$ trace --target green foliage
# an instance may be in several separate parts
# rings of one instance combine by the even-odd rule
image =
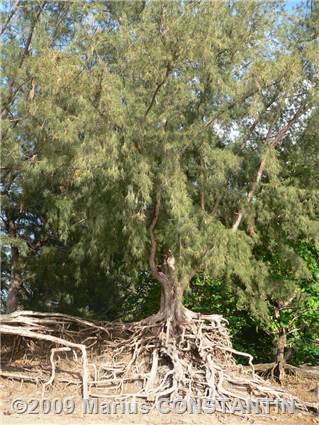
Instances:
[[[258,322],[250,317],[248,310],[240,310],[237,305],[237,300],[235,295],[227,285],[224,280],[218,280],[212,279],[203,275],[197,275],[193,280],[191,286],[191,291],[188,292],[185,298],[185,302],[186,306],[194,311],[210,314],[220,314],[228,320],[230,333],[232,337],[234,348],[240,351],[248,352],[254,356],[254,362],[267,362],[272,361],[272,340],[270,336],[258,327]],[[242,358],[237,359],[245,365],[246,359]]]
[[[142,272],[135,280],[133,285],[129,288],[129,291],[121,307],[122,313],[122,319],[126,321],[134,321],[143,319],[155,313],[159,310],[160,292],[160,287],[159,282],[155,281],[148,273]]]
[[[315,365],[319,363],[319,278],[319,250],[312,246],[305,244],[301,244],[299,247],[299,254],[306,262],[312,277],[309,281],[303,281],[300,286],[304,302],[299,304],[296,313],[298,315],[298,319],[296,322],[296,326],[301,326],[295,334],[290,344],[290,345],[294,347],[293,360],[297,363],[309,363]]]
[[[258,290],[264,298],[250,299],[250,305],[246,304],[252,318],[256,325],[269,335],[273,336],[274,344],[280,331],[285,330],[287,335],[286,348],[290,350],[291,361],[297,363],[305,362],[314,364],[318,363],[319,317],[319,266],[318,262],[319,252],[314,245],[310,245],[301,241],[294,250],[278,250],[275,244],[271,244],[271,251],[266,249],[266,244],[260,245],[260,253],[265,261],[270,263],[270,273],[267,282],[259,282]]]

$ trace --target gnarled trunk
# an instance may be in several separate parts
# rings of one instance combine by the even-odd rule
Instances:
[[[164,320],[169,320],[178,328],[182,323],[185,318],[184,312],[185,310],[182,303],[185,288],[182,282],[176,281],[173,279],[168,278],[166,281],[161,281],[161,291],[160,312]]]

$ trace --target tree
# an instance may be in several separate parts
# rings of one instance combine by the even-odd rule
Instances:
[[[36,119],[35,105],[34,101],[39,89],[38,82],[32,73],[32,63],[37,60],[37,50],[46,48],[59,49],[59,45],[71,37],[74,31],[70,23],[80,15],[78,10],[67,4],[40,2],[34,2],[28,5],[18,1],[6,15],[1,32],[3,38],[2,53],[3,62],[2,71],[3,82],[1,99],[2,135],[1,195],[2,201],[1,230],[2,234],[2,291],[8,313],[17,309],[22,300],[29,299],[25,305],[35,305],[35,296],[41,307],[51,304],[53,295],[58,292],[57,282],[50,266],[42,264],[52,259],[55,264],[56,275],[64,275],[66,271],[60,258],[69,251],[63,236],[63,216],[67,211],[69,203],[65,196],[66,189],[70,187],[70,170],[62,165],[73,160],[72,149],[68,146],[51,149],[49,140],[45,136],[45,130]],[[74,281],[76,272],[68,270],[69,288]],[[34,118],[33,122],[29,119],[23,120],[30,114]]]
[[[159,393],[168,380],[165,372],[156,391],[154,374],[158,371],[158,356],[170,361],[173,377],[167,392],[187,391],[187,386],[193,383],[199,391],[234,395],[222,386],[224,380],[234,383],[230,376],[223,378],[223,369],[232,351],[223,319],[217,315],[198,315],[183,306],[183,295],[192,278],[200,271],[213,277],[223,275],[247,295],[254,293],[257,279],[269,277],[269,267],[254,253],[255,245],[253,219],[260,193],[266,193],[278,173],[276,155],[284,148],[288,134],[297,139],[314,107],[318,61],[315,40],[301,38],[310,31],[300,22],[291,21],[276,2],[227,2],[216,8],[211,2],[179,2],[89,3],[66,7],[43,3],[22,6],[27,15],[33,10],[29,33],[23,52],[31,52],[25,72],[29,75],[30,90],[27,101],[20,93],[13,108],[23,119],[10,131],[34,148],[38,144],[36,169],[49,171],[49,206],[46,219],[57,231],[59,239],[68,242],[73,238],[73,223],[85,221],[85,229],[77,243],[71,246],[71,255],[79,265],[88,254],[107,271],[120,264],[123,275],[135,277],[147,268],[161,288],[160,311],[136,325],[131,341],[135,348],[133,359],[144,355],[150,358],[150,347],[154,345],[152,373],[146,391]],[[21,60],[5,76],[17,84],[14,77],[16,69],[21,70]],[[8,92],[4,107],[6,112],[17,89]],[[56,37],[61,17],[65,24]],[[198,367],[198,361],[206,372],[204,378]],[[8,47],[12,56],[12,39],[8,39]],[[268,201],[267,210],[270,214],[273,206]],[[154,328],[155,336],[148,332]]]
[[[259,295],[255,301],[250,301],[250,310],[253,316],[265,330],[273,336],[275,348],[274,370],[280,379],[283,379],[287,358],[305,335],[304,342],[312,340],[304,334],[309,326],[314,340],[317,334],[318,310],[318,275],[317,271],[318,257],[318,208],[317,204],[318,184],[315,177],[318,154],[317,132],[313,130],[318,124],[318,110],[312,116],[297,142],[292,138],[287,140],[284,148],[277,154],[278,172],[270,181],[263,183],[259,197],[255,204],[251,217],[254,223],[256,244],[254,249],[256,257],[266,263],[269,271],[266,279],[260,278],[256,285],[256,289]],[[244,304],[245,296],[241,296]]]

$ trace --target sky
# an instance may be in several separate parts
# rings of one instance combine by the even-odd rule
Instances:
[[[0,12],[4,12],[10,10],[15,1],[13,0],[2,0],[4,1],[0,1]],[[285,0],[285,7],[286,9],[289,13],[293,11],[294,7],[299,3],[300,3],[300,0]],[[272,1],[270,0],[259,0],[262,1]],[[60,0],[51,0],[54,1],[62,1]],[[31,0],[23,0],[26,1],[33,1]],[[79,4],[81,1],[82,0],[78,0]],[[61,0],[64,1],[69,1],[67,0]],[[113,0],[116,1],[118,0]],[[132,0],[127,0],[130,1]]]
[[[286,0],[285,5],[286,10],[290,13],[291,12],[293,12],[293,10],[300,2],[300,0]]]

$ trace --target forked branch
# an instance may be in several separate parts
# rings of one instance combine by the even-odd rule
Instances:
[[[287,123],[277,134],[269,144],[272,147],[276,147],[280,141],[284,138],[288,131],[291,127],[304,112],[304,108],[302,106]],[[252,201],[254,195],[259,185],[266,165],[267,158],[265,155],[261,160],[258,168],[256,178],[252,185],[251,189],[247,196],[247,204],[249,205]],[[237,218],[233,224],[232,229],[233,231],[237,231],[241,222],[247,211],[247,207],[242,207],[237,214]],[[269,139],[269,136],[266,137],[266,144]]]

